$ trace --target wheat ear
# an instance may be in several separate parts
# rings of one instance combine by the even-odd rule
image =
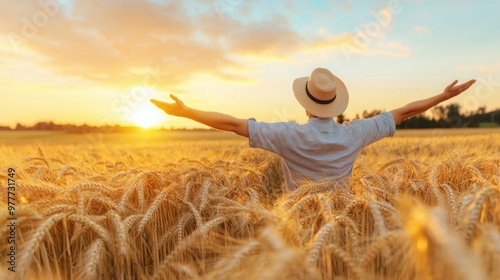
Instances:
[[[366,279],[370,279],[366,273],[361,269],[358,263],[354,261],[351,257],[349,257],[345,251],[333,244],[330,244],[326,246],[325,251],[333,253],[334,256],[342,260],[354,275],[356,280],[357,279],[363,280]]]
[[[457,221],[458,210],[457,205],[456,198],[454,193],[451,187],[447,184],[442,184],[441,186],[444,191],[445,191],[449,206],[450,206],[451,213],[452,215],[451,220],[455,222]]]
[[[429,179],[432,187],[439,187],[438,177],[438,173],[439,169],[443,166],[443,164],[439,164],[434,167],[433,168],[429,174]]]
[[[192,279],[195,280],[200,279],[200,277],[192,268],[187,265],[180,263],[169,263],[170,266],[176,270],[185,274],[188,276],[188,279]]]
[[[201,227],[203,223],[202,217],[200,213],[196,208],[191,202],[184,201],[182,202],[188,206],[190,210],[193,214],[194,215],[197,226],[197,227]]]
[[[63,212],[67,214],[69,214],[73,213],[77,211],[77,207],[73,205],[59,204],[57,205],[51,206],[42,211],[41,214],[45,216],[50,216],[56,213]]]
[[[379,237],[375,242],[373,242],[364,254],[360,261],[361,266],[364,267],[368,266],[369,264],[381,250],[385,248],[390,244],[394,244],[405,236],[404,232],[400,231],[392,231],[394,232],[389,232],[384,235]]]
[[[144,217],[144,215],[142,214],[138,214],[134,215],[131,215],[124,219],[123,224],[124,224],[124,228],[125,232],[128,232],[132,226]]]
[[[106,214],[108,218],[114,226],[117,238],[115,239],[116,241],[116,247],[115,245],[116,251],[117,251],[119,256],[126,257],[128,252],[127,233],[125,229],[124,223],[122,221],[120,217],[115,211],[111,210],[106,213]]]
[[[379,235],[384,235],[387,231],[387,230],[382,213],[381,215],[379,204],[372,200],[369,200],[369,205],[372,215],[374,218],[374,223]]]
[[[108,244],[112,245],[111,242],[111,238],[107,230],[96,222],[85,216],[77,214],[71,214],[67,216],[68,220],[74,221],[82,224],[83,225],[87,226],[93,230],[96,234]]]
[[[475,199],[473,205],[468,212],[467,220],[462,228],[466,241],[469,242],[474,234],[476,227],[479,222],[479,218],[483,208],[483,205],[488,197],[494,195],[498,196],[499,192],[497,189],[491,188],[484,188],[477,194]]]
[[[50,165],[48,161],[43,157],[28,157],[24,159],[24,162],[39,161],[43,162],[46,166],[48,168],[50,168]]]
[[[138,228],[138,232],[141,233],[144,231],[144,228],[148,222],[152,217],[157,210],[168,194],[170,190],[171,189],[163,189],[155,198],[155,199],[149,208],[139,224]]]
[[[51,227],[56,223],[62,219],[66,216],[66,214],[60,213],[51,216],[39,225],[34,233],[24,247],[19,262],[24,265],[19,266],[19,271],[20,279],[24,279],[28,269],[31,268],[31,263],[33,259],[35,252],[39,249],[40,245],[44,238],[46,234],[48,234]]]
[[[318,232],[315,236],[314,239],[313,243],[310,249],[306,259],[307,264],[310,265],[314,266],[318,262],[320,254],[321,248],[328,238],[330,233],[335,225],[328,223],[323,226]]]
[[[318,204],[317,203],[318,197],[315,195],[307,195],[295,204],[292,208],[289,213],[290,216],[293,216],[295,212],[297,212],[301,210],[306,206],[308,206],[312,203]]]
[[[398,164],[405,161],[405,159],[403,158],[399,158],[392,160],[380,166],[378,170],[381,171],[385,170],[388,167],[392,165]]]
[[[215,264],[214,268],[217,272],[218,275],[229,275],[228,273],[232,270],[239,266],[247,256],[254,252],[260,247],[260,243],[254,240],[243,246],[230,256],[230,259],[224,259],[219,261]]]
[[[205,208],[209,199],[209,190],[211,186],[211,182],[207,180],[203,183],[202,190],[200,204],[199,206],[200,212],[204,212],[203,211]],[[187,201],[186,199],[185,201]]]
[[[467,169],[473,172],[476,177],[480,182],[484,184],[484,186],[489,186],[493,185],[492,183],[484,178],[482,174],[476,167],[471,165],[467,165],[466,168]]]
[[[175,255],[176,255],[183,251],[193,244],[193,243],[199,241],[200,237],[206,235],[209,230],[214,227],[227,220],[225,217],[218,217],[206,223],[200,228],[198,228],[194,231],[188,236],[179,243],[162,262],[156,271],[152,278],[154,280],[163,279],[163,271],[166,270],[169,265],[172,261]]]
[[[192,189],[193,182],[191,181],[189,182],[188,183],[185,188],[183,199],[185,201],[189,201],[191,189]]]
[[[98,279],[98,276],[104,271],[98,271],[99,264],[103,262],[103,258],[105,250],[105,243],[102,239],[94,240],[84,254],[81,265],[81,273],[84,275],[81,275],[81,279]]]

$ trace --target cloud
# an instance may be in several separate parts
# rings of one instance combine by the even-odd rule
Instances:
[[[387,41],[387,33],[393,23],[395,15],[400,12],[402,8],[385,5],[376,12],[371,12],[371,17],[366,19],[366,21],[361,23],[350,32],[346,32],[340,35],[327,35],[325,30],[321,30],[320,35],[314,42],[305,48],[310,51],[323,50],[340,50],[346,57],[349,61],[351,54],[357,54],[373,56],[408,57],[411,53],[411,48],[400,42]]]
[[[340,2],[340,6],[341,6],[343,10],[351,11],[353,9],[352,4],[348,1],[342,1]]]
[[[455,70],[462,71],[477,71],[483,73],[500,73],[500,62],[499,60],[496,64],[492,65],[488,65],[478,64],[474,65],[462,66],[459,67]]]
[[[383,42],[377,43],[375,48],[371,50],[367,51],[369,55],[379,55],[386,56],[395,57],[399,58],[408,57],[411,55],[411,51],[410,47],[400,42],[390,41],[392,42]]]
[[[196,74],[207,73],[223,79],[235,79],[244,78],[244,72],[239,75],[227,74],[227,69],[235,68],[240,69],[244,68],[237,56],[282,57],[295,50],[300,44],[301,38],[288,24],[285,18],[276,17],[263,21],[251,22],[246,24],[230,18],[221,21],[210,4],[204,13],[193,16],[184,5],[185,1],[174,1],[161,5],[148,1],[124,1],[114,5],[107,4],[105,0],[97,1],[75,0],[70,15],[62,14],[62,7],[54,5],[51,15],[43,9],[35,0],[29,1],[2,1],[0,8],[3,23],[0,27],[0,33],[9,36],[13,48],[21,46],[29,49],[43,58],[39,62],[41,66],[53,69],[60,75],[75,76],[119,87],[129,87],[144,83],[145,78],[152,73],[156,73],[156,81],[161,89],[187,81]],[[38,25],[35,18],[38,14],[38,21]]]
[[[339,50],[349,57],[353,54],[357,54],[369,56],[386,56],[399,58],[411,56],[411,48],[408,46],[400,42],[390,41],[380,41],[380,39],[370,39],[370,41],[363,41],[359,38],[349,33],[345,33],[339,36],[331,36],[327,38],[319,39],[314,43],[305,48],[309,51],[334,50]]]
[[[425,26],[420,26],[418,25],[414,27],[413,30],[416,33],[427,33],[431,30],[429,28]]]
[[[342,35],[336,35],[325,37],[320,37],[315,39],[312,44],[307,45],[305,49],[311,51],[318,51],[336,48],[340,46],[345,45],[356,47],[360,46],[359,45],[355,38],[351,34],[347,33],[343,33]]]
[[[385,26],[379,35],[370,39],[370,43],[360,46],[357,36],[349,33],[330,35],[325,32],[315,39],[303,35],[289,23],[289,19],[277,12],[267,11],[271,14],[259,18],[227,16],[222,20],[210,1],[171,1],[161,4],[157,1],[131,0],[110,3],[104,0],[87,1],[83,0],[64,1],[66,6],[59,5],[56,0],[28,0],[24,1],[0,1],[0,16],[2,20],[0,35],[6,38],[2,43],[10,46],[10,51],[0,52],[0,66],[12,50],[17,50],[17,58],[20,62],[31,53],[33,65],[46,69],[62,77],[73,77],[120,88],[128,88],[141,85],[155,87],[162,90],[170,90],[192,79],[197,75],[207,74],[221,79],[235,81],[249,81],[251,65],[273,61],[287,62],[302,51],[312,56],[316,50],[332,49],[341,53],[339,46],[348,46],[363,54],[402,57],[409,55],[410,49],[401,44],[377,42],[383,38]],[[243,8],[248,3],[242,2],[233,9]],[[290,2],[286,6],[291,9],[296,5]],[[239,11],[233,11],[236,16]]]

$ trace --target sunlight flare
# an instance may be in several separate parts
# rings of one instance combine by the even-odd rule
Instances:
[[[144,128],[149,128],[153,126],[157,125],[163,120],[164,116],[161,111],[157,110],[154,110],[154,108],[146,108],[142,107],[133,111],[129,119],[136,125],[140,126]]]

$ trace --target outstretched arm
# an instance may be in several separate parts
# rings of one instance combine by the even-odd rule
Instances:
[[[215,112],[210,112],[198,110],[185,106],[183,102],[173,95],[169,95],[176,103],[168,103],[152,99],[151,102],[168,114],[171,115],[188,118],[216,129],[234,132],[239,135],[247,137],[249,136],[248,131],[248,124],[246,119],[239,119],[229,115]]]
[[[473,80],[469,80],[469,81],[459,85],[456,85],[458,81],[456,80],[445,88],[444,92],[429,98],[413,102],[406,105],[402,107],[390,111],[393,117],[396,124],[398,124],[405,119],[419,114],[435,106],[440,103],[456,96],[468,89],[468,88],[477,81]]]

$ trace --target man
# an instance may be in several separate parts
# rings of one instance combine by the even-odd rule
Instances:
[[[410,103],[404,106],[368,119],[352,121],[346,124],[338,124],[332,119],[344,112],[348,105],[349,95],[345,85],[340,79],[324,68],[316,68],[309,77],[297,78],[293,83],[293,91],[298,102],[305,108],[309,121],[302,125],[292,122],[284,122],[270,123],[258,122],[254,119],[240,119],[227,115],[215,112],[207,112],[187,107],[183,102],[173,95],[169,95],[176,103],[166,103],[154,99],[150,101],[168,114],[188,118],[220,130],[231,131],[248,138],[250,147],[261,148],[275,153],[281,156],[283,160],[283,169],[288,189],[293,190],[300,186],[300,182],[318,182],[327,181],[336,182],[337,186],[347,183],[357,156],[364,147],[385,137],[393,135],[397,124],[409,117],[417,115],[446,100],[458,95],[468,89],[476,80],[471,80],[458,86],[456,80],[445,88],[444,92],[429,98]]]

